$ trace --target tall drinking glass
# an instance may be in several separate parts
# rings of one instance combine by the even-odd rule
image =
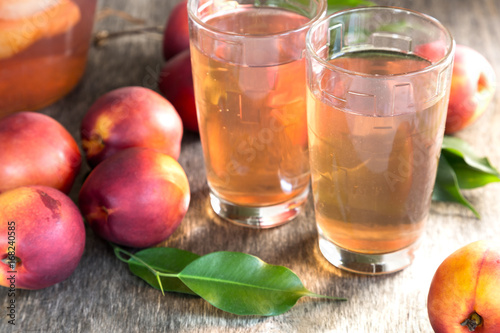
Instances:
[[[448,30],[432,17],[408,10],[388,7],[370,7],[339,12],[313,24],[307,37],[308,126],[312,185],[320,250],[327,260],[337,267],[365,274],[389,273],[402,269],[411,263],[427,220],[442,142],[449,95],[454,49],[454,41]]]
[[[294,218],[300,211],[308,195],[310,174],[309,170],[306,115],[305,37],[311,23],[326,13],[326,2],[322,0],[265,0],[261,1],[237,0],[189,0],[188,7],[190,26],[191,57],[200,135],[204,156],[212,208],[220,216],[230,221],[250,227],[265,228],[280,225]]]

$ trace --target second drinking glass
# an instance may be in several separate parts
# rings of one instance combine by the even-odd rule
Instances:
[[[326,2],[321,0],[228,1],[206,0],[189,0],[188,7],[190,24],[191,56],[200,134],[206,168],[212,207],[218,215],[230,221],[250,227],[267,228],[283,224],[297,215],[307,198],[309,186],[309,169],[306,115],[305,36],[312,22],[326,13]]]
[[[440,22],[426,15],[405,9],[385,7],[368,7],[338,12],[313,24],[307,36],[308,123],[313,194],[320,249],[324,256],[335,266],[358,273],[373,274],[392,273],[411,264],[428,216],[444,131],[450,89],[454,48],[454,42],[450,33]]]

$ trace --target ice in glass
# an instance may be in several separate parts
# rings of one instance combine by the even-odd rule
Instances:
[[[306,114],[305,49],[305,35],[312,20],[324,13],[324,3],[310,2],[277,1],[275,6],[232,1],[204,1],[192,0],[190,4],[191,28],[191,55],[200,133],[213,208],[221,216],[236,223],[263,228],[282,224],[295,216],[306,199],[309,185],[309,170]],[[301,7],[307,2],[309,7]]]
[[[437,21],[424,15],[395,8],[379,8],[375,7],[338,13],[312,28],[308,40],[308,127],[313,196],[321,251],[334,265],[356,272],[371,274],[386,273],[402,269],[411,262],[428,217],[443,135],[448,103],[453,51],[453,40],[447,31]],[[437,59],[422,52],[429,43],[434,43],[441,54]],[[398,21],[402,27],[396,31],[386,31],[387,27]]]

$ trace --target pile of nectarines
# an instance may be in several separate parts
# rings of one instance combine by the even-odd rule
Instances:
[[[163,44],[163,54],[166,61],[162,69],[158,78],[158,87],[160,91],[172,104],[179,114],[183,122],[185,129],[195,132],[199,131],[196,111],[189,45],[189,28],[188,23],[187,0],[184,0],[177,4],[172,11],[167,21],[164,33]]]
[[[0,250],[3,254],[0,265],[0,285],[31,289],[45,288],[66,279],[76,268],[84,251],[85,231],[82,214],[95,233],[106,240],[131,247],[149,247],[166,239],[175,231],[186,214],[190,199],[189,181],[181,165],[176,161],[180,153],[183,130],[182,121],[172,104],[156,92],[142,87],[124,87],[106,93],[93,104],[83,118],[81,125],[82,145],[88,165],[93,168],[80,190],[78,201],[80,210],[67,195],[80,169],[82,158],[77,143],[65,128],[51,117],[36,112],[21,112],[0,119],[0,223],[7,232],[0,234]],[[11,282],[13,271],[15,281]]]
[[[44,288],[66,279],[76,268],[83,253],[85,241],[85,230],[81,215],[77,207],[66,194],[71,189],[76,175],[80,170],[81,156],[77,143],[62,125],[49,116],[32,112],[20,112],[0,119],[0,224],[3,231],[0,235],[0,251],[2,255],[0,267],[0,285],[7,286],[15,285],[16,288],[37,289]]]
[[[82,144],[88,164],[94,168],[88,176],[79,193],[79,206],[84,217],[96,234],[109,241],[122,245],[139,248],[152,246],[166,239],[176,230],[187,211],[190,199],[190,190],[187,177],[183,169],[176,160],[180,153],[183,130],[182,122],[174,107],[164,97],[149,89],[141,87],[124,87],[104,94],[89,109],[82,120],[81,129]]]

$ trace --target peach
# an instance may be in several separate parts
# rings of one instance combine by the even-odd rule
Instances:
[[[13,287],[23,289],[40,289],[48,287],[67,279],[74,271],[78,265],[84,251],[85,243],[85,229],[82,217],[77,207],[69,197],[55,189],[43,186],[26,186],[10,190],[0,194],[0,222],[2,233],[0,233],[0,251],[2,258],[0,265],[0,285],[7,287]]]
[[[500,332],[500,246],[497,242],[483,240],[471,243],[459,249],[444,260],[436,271],[430,286],[427,305],[430,322],[436,333],[481,332],[487,333]]]
[[[417,45],[415,48],[414,53],[419,56],[431,62],[431,63],[435,63],[441,60],[446,54],[447,47],[445,42],[441,40],[438,40],[433,42]]]
[[[187,0],[183,0],[174,7],[171,12],[165,27],[163,41],[163,51],[164,59],[167,60],[184,50],[189,48],[189,28],[188,23]]]
[[[463,129],[477,120],[486,110],[494,94],[496,81],[495,73],[491,65],[485,57],[475,50],[463,45],[457,45],[455,55],[449,103],[445,131],[446,134],[451,134]]]
[[[91,172],[81,188],[78,201],[82,213],[95,233],[104,239],[114,243],[126,246],[139,248],[150,247],[167,239],[179,226],[187,211],[190,199],[190,190],[187,177],[182,167],[170,156],[148,148],[135,147],[124,150],[103,161]]]
[[[178,54],[165,63],[158,78],[159,90],[172,104],[180,115],[185,129],[195,132],[199,132],[194,93],[194,89],[190,56],[190,50],[188,49]]]
[[[44,114],[32,112],[19,112],[0,119],[0,193],[16,187],[28,185],[43,185],[56,188],[66,193],[70,191],[81,164],[81,155],[77,143],[68,131],[56,120]]]
[[[180,154],[183,131],[182,121],[172,104],[159,94],[149,89],[141,87],[124,87],[112,91],[105,94],[96,101],[85,114],[81,124],[81,133],[82,145],[88,164],[92,167],[121,150],[132,147],[146,147],[156,149],[177,159]]]

